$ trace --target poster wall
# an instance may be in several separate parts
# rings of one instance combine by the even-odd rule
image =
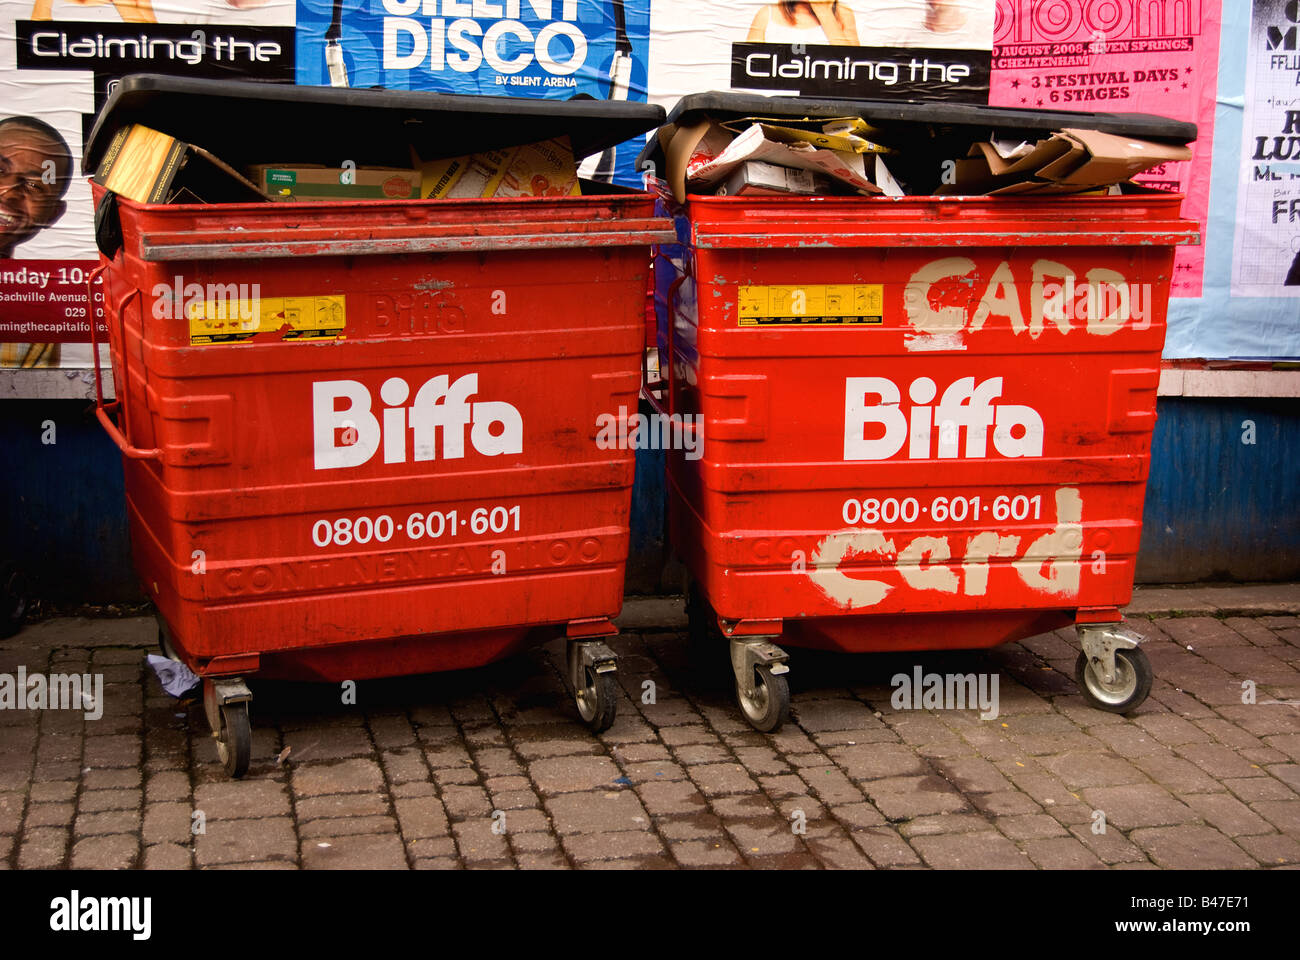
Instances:
[[[1185,213],[1203,224],[1204,246],[1178,251],[1166,357],[1300,358],[1300,22],[1300,5],[1290,0],[1003,0],[436,0],[0,0],[0,366],[89,364],[89,321],[99,309],[85,293],[85,276],[96,264],[90,191],[78,163],[86,133],[117,79],[131,72],[509,96],[649,100],[670,108],[683,94],[716,88],[813,97],[938,99],[1001,106],[1157,114],[1195,122],[1201,131],[1191,159],[1149,171],[1142,182],[1186,194]],[[633,165],[639,142],[584,161],[582,173],[626,184],[640,183]]]
[[[1300,297],[1300,5],[1279,0],[1254,0],[1246,62],[1246,90],[1242,132],[1241,161],[1231,288],[1233,297]]]
[[[1199,135],[1190,161],[1166,164],[1146,172],[1136,180],[1148,186],[1186,194],[1183,214],[1204,224],[1208,208],[1213,151],[1220,29],[1220,0],[1179,0],[1175,2],[998,0],[994,43],[993,78],[990,101],[993,105],[1092,112],[1147,113],[1197,123]],[[1183,247],[1177,251],[1171,293],[1175,297],[1200,297],[1203,279],[1204,247]]]

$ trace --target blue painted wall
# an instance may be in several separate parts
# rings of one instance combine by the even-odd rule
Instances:
[[[4,486],[0,506],[0,559],[14,563],[26,574],[35,597],[58,604],[137,602],[144,599],[131,566],[120,454],[94,418],[93,404],[78,400],[7,400],[0,404],[0,449],[3,453]]]
[[[1265,400],[1160,398],[1137,570],[1138,582],[1192,582],[1212,580],[1300,580],[1300,399]]]

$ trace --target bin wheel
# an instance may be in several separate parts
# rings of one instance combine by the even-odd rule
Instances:
[[[28,586],[23,573],[7,564],[0,565],[0,639],[14,635],[22,628],[29,605]]]
[[[600,733],[611,727],[616,719],[618,690],[615,671],[597,672],[588,667],[582,668],[583,683],[575,689],[575,698],[580,716],[593,733]]]
[[[788,683],[784,675],[773,675],[769,665],[755,666],[755,686],[752,693],[745,691],[740,684],[736,685],[737,700],[748,722],[758,731],[768,733],[778,730],[788,719],[790,708],[790,696]]]
[[[245,775],[249,766],[251,754],[251,733],[247,702],[237,702],[220,706],[221,729],[216,739],[218,754],[225,770],[231,778],[238,779]]]
[[[1075,676],[1080,692],[1092,707],[1112,713],[1124,713],[1136,708],[1147,699],[1153,680],[1153,674],[1147,655],[1139,648],[1115,650],[1116,678],[1114,684],[1105,684],[1085,653],[1080,652],[1075,665]]]

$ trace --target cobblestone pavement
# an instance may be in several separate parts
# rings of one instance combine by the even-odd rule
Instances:
[[[633,610],[617,648],[624,694],[614,728],[595,738],[580,724],[562,676],[560,643],[475,671],[358,684],[356,706],[343,705],[337,685],[255,684],[253,764],[243,782],[225,780],[199,704],[168,698],[143,660],[156,639],[153,620],[56,620],[35,624],[0,645],[0,674],[93,672],[105,676],[104,717],[91,722],[75,711],[0,710],[0,867],[292,868],[631,867],[1250,868],[1300,865],[1300,616],[1134,618],[1157,676],[1147,704],[1127,719],[1085,707],[1071,678],[1078,645],[1069,630],[984,652],[848,657],[793,650],[791,681],[796,716],[776,735],[755,734],[739,717],[727,677],[692,668],[680,629],[680,601],[656,601]],[[937,673],[997,672],[1001,715],[984,721],[972,710],[893,710],[889,678],[916,665]],[[1256,683],[1256,703],[1242,703],[1245,680]],[[655,703],[645,703],[645,680],[654,681]]]

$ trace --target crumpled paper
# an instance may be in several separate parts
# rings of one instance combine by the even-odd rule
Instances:
[[[200,684],[202,679],[192,672],[184,663],[157,655],[149,654],[146,659],[157,676],[162,687],[168,694],[179,698]]]

